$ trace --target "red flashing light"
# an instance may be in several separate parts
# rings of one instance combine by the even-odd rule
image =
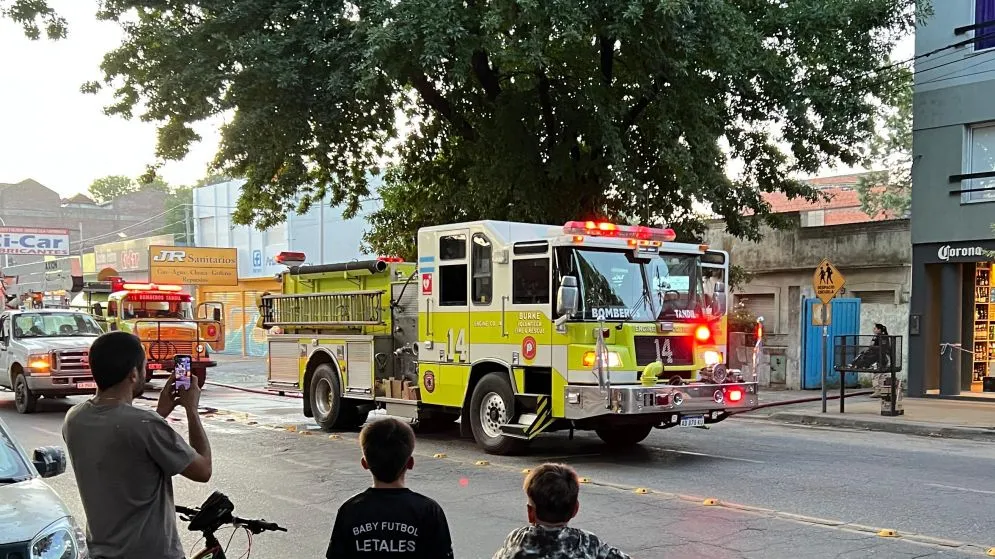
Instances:
[[[676,233],[672,228],[660,229],[641,226],[632,226],[601,222],[588,221],[584,222],[578,221],[569,221],[564,226],[564,234],[573,235],[575,241],[579,242],[584,236],[618,238],[630,239],[630,244],[634,246],[658,246],[663,242],[670,242],[676,239]]]
[[[279,264],[290,266],[303,264],[306,260],[306,254],[303,252],[294,252],[284,251],[276,255],[275,261]]]
[[[696,339],[700,342],[706,342],[710,339],[712,334],[711,331],[707,325],[699,325],[695,330],[694,334]]]
[[[755,332],[755,334],[758,340],[761,340],[763,336],[763,324],[758,322]]]
[[[111,284],[111,288],[113,292],[121,291],[125,289],[125,282],[123,278],[119,277],[111,277],[107,279]]]
[[[742,390],[738,389],[731,389],[727,391],[726,397],[729,402],[740,402],[743,398],[743,394]]]
[[[216,336],[217,334],[217,328],[214,324],[210,325],[206,328],[207,335],[212,338]]]
[[[665,406],[669,405],[670,399],[670,395],[665,393],[661,394],[656,394],[655,398],[655,402],[657,406]]]
[[[399,263],[404,262],[404,258],[393,256],[394,257],[388,256],[380,256],[377,260],[387,263]]]

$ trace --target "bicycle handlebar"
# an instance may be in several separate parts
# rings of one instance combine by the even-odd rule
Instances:
[[[278,531],[287,532],[287,529],[282,527],[275,523],[269,522],[262,519],[257,520],[253,519],[246,519],[232,516],[223,524],[230,524],[234,526],[241,526],[246,528],[254,534],[259,534],[266,531]],[[186,517],[182,520],[189,522],[196,514],[200,512],[200,508],[192,508],[176,505],[175,509],[177,513]]]

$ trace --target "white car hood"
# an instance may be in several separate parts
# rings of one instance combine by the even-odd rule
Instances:
[[[96,339],[96,336],[76,336],[74,337],[50,337],[28,338],[18,338],[15,343],[19,344],[30,353],[44,353],[52,350],[73,349],[88,349]]]

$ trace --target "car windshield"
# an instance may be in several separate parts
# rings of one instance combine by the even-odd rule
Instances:
[[[569,265],[563,274],[577,276],[581,295],[576,317],[585,320],[619,320],[644,321],[690,319],[700,316],[702,307],[702,289],[699,258],[695,255],[681,254],[664,254],[653,258],[644,264],[634,259],[631,252],[587,249],[570,250]],[[650,282],[647,290],[647,277]]]
[[[165,318],[188,319],[192,316],[191,303],[180,301],[160,301],[134,300],[132,295],[123,299],[121,310],[121,318],[126,320],[137,319],[150,319]],[[174,295],[169,297],[178,297]]]
[[[0,484],[11,483],[18,482],[31,477],[31,472],[10,437],[4,429],[3,424],[0,422]]]
[[[13,337],[20,338],[60,337],[71,336],[98,336],[104,332],[91,316],[81,313],[24,313],[15,316],[13,322]]]
[[[703,310],[703,290],[700,260],[696,254],[661,254],[647,265],[647,270],[655,305],[659,312],[659,320],[688,319],[700,318]]]

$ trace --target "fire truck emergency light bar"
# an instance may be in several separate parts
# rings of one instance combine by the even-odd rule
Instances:
[[[124,290],[133,291],[166,291],[177,292],[182,290],[182,286],[168,285],[158,285],[150,283],[146,284],[126,283],[122,286]]]
[[[565,234],[574,235],[574,242],[582,242],[584,237],[603,237],[628,239],[631,246],[659,246],[664,242],[670,242],[676,240],[676,232],[670,228],[662,229],[639,226],[619,225],[605,222],[583,221],[570,221],[565,224],[563,229]]]

